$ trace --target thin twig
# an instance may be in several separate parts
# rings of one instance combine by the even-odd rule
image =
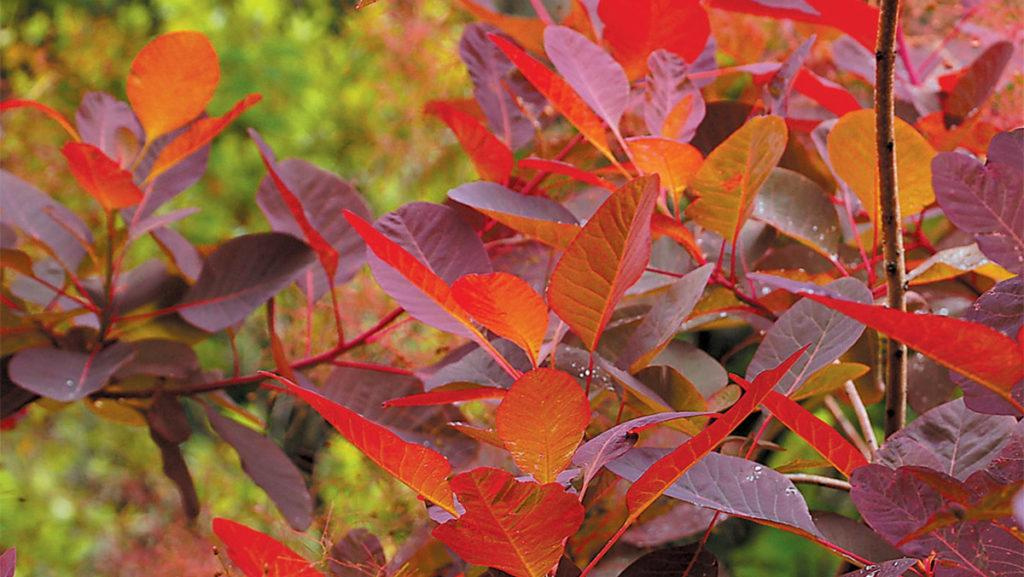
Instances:
[[[905,284],[905,267],[901,217],[897,186],[895,138],[894,133],[894,94],[895,44],[901,0],[881,0],[876,52],[876,78],[875,95],[876,143],[878,162],[880,205],[883,238],[884,270],[888,287],[887,304],[891,309],[906,311]],[[906,365],[907,350],[905,344],[888,339],[886,349],[886,397],[885,436],[889,437],[904,426],[906,419],[907,374]]]
[[[811,474],[803,474],[798,473],[794,474],[787,474],[786,476],[792,483],[799,483],[812,484],[844,491],[850,491],[851,487],[850,483],[842,480],[824,476]]]
[[[872,453],[866,442],[846,416],[838,402],[831,395],[827,395],[824,400],[825,407],[833,417],[846,436],[853,444],[866,458],[870,460]]]
[[[870,418],[862,399],[855,385],[852,381],[847,381],[844,385],[844,389],[851,402],[851,404],[857,418],[863,437],[871,450],[871,454],[867,456],[870,461],[875,451],[877,451],[879,447]]]

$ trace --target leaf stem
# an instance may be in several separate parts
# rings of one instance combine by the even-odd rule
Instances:
[[[879,447],[870,418],[863,401],[855,385],[851,380],[844,383],[844,390],[849,398],[857,419],[864,438],[871,450],[871,454],[867,456],[870,462],[874,453]]]
[[[791,482],[796,483],[812,484],[849,492],[852,488],[849,482],[825,476],[812,474],[803,474],[797,473],[795,474],[787,474],[786,476]]]
[[[887,303],[891,309],[906,311],[905,282],[906,271],[901,218],[897,186],[895,137],[894,132],[894,93],[895,45],[898,27],[900,0],[881,0],[876,50],[876,82],[874,98],[876,123],[876,145],[878,160],[880,205],[883,239],[884,271],[888,288]],[[886,393],[885,436],[889,437],[904,426],[906,421],[907,373],[906,366],[907,350],[905,344],[887,338],[885,359]]]

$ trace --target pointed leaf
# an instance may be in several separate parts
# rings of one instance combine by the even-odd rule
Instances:
[[[435,116],[447,124],[455,135],[463,149],[468,155],[482,178],[501,183],[507,182],[513,167],[513,156],[508,146],[488,131],[476,118],[451,104],[443,101],[434,101],[427,104],[424,112]]]
[[[473,208],[510,228],[555,248],[565,249],[580,230],[575,217],[561,205],[543,197],[522,195],[495,183],[475,182],[462,185],[449,191],[448,196],[452,200]]]
[[[781,158],[787,142],[787,130],[784,120],[775,116],[756,117],[748,121],[709,154],[690,185],[699,198],[686,208],[686,215],[702,226],[718,233],[729,242],[733,242],[753,209],[755,195]]]
[[[11,380],[22,388],[42,396],[63,402],[72,402],[83,398],[103,388],[115,372],[131,360],[135,354],[132,346],[126,343],[117,343],[106,348],[89,353],[45,347],[25,349],[14,354],[7,369]]]
[[[223,518],[214,518],[212,522],[213,531],[226,546],[228,556],[246,577],[324,577],[321,573],[314,568],[314,563],[308,561],[278,541],[260,532],[239,523]]]
[[[590,419],[590,405],[582,389],[574,379],[564,372],[555,369],[541,368],[526,373],[513,384],[496,412],[495,422],[498,434],[520,469],[542,483],[553,482],[570,462]]]
[[[582,523],[584,511],[577,498],[555,482],[543,485],[531,482],[517,482],[510,473],[491,468],[479,468],[453,477],[452,486],[466,511],[460,518],[446,522],[433,530],[434,537],[443,542],[467,562],[497,568],[515,577],[542,577],[555,567],[563,553],[565,539],[576,532]]]
[[[386,408],[399,407],[413,407],[443,405],[460,402],[489,399],[503,399],[507,393],[506,389],[490,387],[477,387],[471,386],[466,388],[457,388],[438,390],[395,398],[385,401],[381,405]]]
[[[874,51],[879,12],[877,7],[857,0],[713,0],[710,6],[720,9],[776,18],[782,18],[830,26],[848,34],[869,50]]]
[[[212,98],[220,79],[220,68],[217,53],[208,39],[202,33],[191,31],[178,31],[161,35],[146,45],[133,60],[126,85],[127,96],[144,129],[148,140],[152,140],[183,125],[199,116]]]
[[[700,168],[704,160],[699,151],[691,145],[660,137],[633,137],[626,140],[636,167],[645,173],[654,173],[659,175],[663,187],[672,193],[677,202],[683,191],[690,183]]]
[[[544,32],[545,51],[558,72],[567,83],[598,116],[605,121],[613,133],[618,134],[620,121],[628,103],[629,91],[629,82],[623,69],[608,53],[581,34],[569,28],[561,26],[548,26]]]
[[[829,196],[813,181],[801,174],[787,169],[775,168],[768,177],[758,193],[752,217],[769,224],[781,232],[828,258],[834,259],[838,253],[841,239],[841,231],[837,214]]]
[[[696,60],[703,50],[710,34],[710,22],[707,14],[698,0],[657,0],[645,2],[636,2],[629,0],[601,0],[598,4],[598,13],[604,25],[603,38],[609,46],[612,54],[622,65],[631,79],[637,79],[647,72],[647,58],[654,50],[663,49],[673,52],[688,62]]]
[[[89,193],[107,212],[117,209],[133,206],[142,201],[143,193],[135,184],[130,172],[121,168],[116,162],[108,157],[98,148],[90,144],[79,142],[68,142],[61,150],[67,161],[72,173],[79,185]]]
[[[868,464],[863,454],[833,428],[797,403],[772,390],[765,399],[764,406],[781,422],[811,445],[839,471],[849,477],[856,468]]]
[[[991,44],[965,68],[939,77],[937,82],[942,90],[939,95],[945,121],[947,125],[961,124],[971,112],[983,105],[996,87],[1014,53],[1014,47],[1010,41],[999,41]]]
[[[128,104],[102,92],[88,92],[83,97],[75,117],[75,123],[83,141],[96,146],[120,165],[126,166],[139,151],[145,138],[142,128]]]
[[[447,479],[452,467],[446,458],[432,449],[405,441],[389,430],[364,418],[357,413],[315,392],[276,375],[263,373],[286,386],[289,392],[303,399],[335,427],[342,436],[387,472],[428,500],[454,515],[458,515],[452,496],[452,489]]]
[[[76,270],[86,252],[79,238],[91,244],[93,239],[90,229],[72,212],[32,185],[5,170],[0,170],[0,188],[3,192],[0,196],[0,222],[19,229],[22,233],[50,249],[51,253],[69,270]]]
[[[706,72],[716,66],[713,57],[706,63],[702,57],[690,65],[675,53],[664,50],[655,50],[648,58],[647,65],[649,72],[645,79],[643,114],[648,131],[653,135],[689,142],[693,137],[698,126],[704,118],[706,107],[697,82],[691,81],[687,75],[692,72]]]
[[[498,273],[464,275],[452,285],[452,295],[457,303],[475,319],[492,332],[517,344],[526,352],[535,367],[538,362],[538,356],[547,331],[548,319],[548,309],[542,297],[526,282],[511,274],[498,272]]]
[[[314,262],[314,254],[305,243],[289,235],[278,233],[259,233],[237,237],[223,244],[207,257],[197,281],[187,292],[178,308],[181,316],[191,324],[208,332],[217,332],[241,322],[252,311],[289,284],[297,274]]]
[[[650,221],[658,191],[658,177],[642,177],[632,181],[611,195],[600,207],[568,247],[552,274],[548,290],[548,299],[552,309],[572,328],[590,350],[594,349],[618,301],[630,286],[642,275],[650,257]]]

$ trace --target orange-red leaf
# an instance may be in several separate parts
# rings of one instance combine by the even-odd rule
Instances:
[[[768,2],[760,0],[713,0],[710,5],[715,8],[778,18],[786,18],[799,21],[830,26],[848,34],[869,50],[874,51],[879,15],[877,7],[860,0],[807,0],[803,1],[811,10],[796,6],[797,2]]]
[[[452,495],[452,490],[447,479],[452,467],[443,455],[427,447],[404,441],[389,429],[365,419],[357,413],[312,391],[271,373],[261,373],[284,384],[291,393],[303,399],[337,429],[339,433],[369,458],[397,479],[415,491],[424,498],[436,504],[453,515],[457,514]]]
[[[472,274],[461,277],[452,286],[452,294],[456,302],[476,320],[494,333],[515,343],[526,352],[533,365],[537,367],[537,358],[546,333],[548,321],[548,309],[543,299],[528,283],[510,273],[498,272],[486,274]]]
[[[270,536],[241,524],[224,518],[214,518],[212,522],[212,530],[226,546],[228,555],[231,560],[246,577],[324,577],[321,573],[314,568],[314,564]]]
[[[16,99],[9,99],[0,102],[0,113],[13,109],[26,107],[35,109],[42,112],[60,125],[73,139],[77,141],[82,140],[75,129],[60,112],[46,105],[32,100]]]
[[[143,47],[132,63],[126,86],[127,97],[146,134],[149,141],[180,127],[199,116],[203,112],[213,96],[220,79],[220,68],[217,54],[209,40],[202,33],[191,31],[178,31],[161,35]]]
[[[668,237],[684,248],[691,257],[699,264],[703,264],[707,261],[700,249],[692,232],[679,221],[656,211],[652,216],[651,223],[651,229],[652,235],[656,238],[660,236]]]
[[[474,0],[459,0],[464,8],[479,20],[494,26],[531,51],[538,53],[543,53],[543,34],[545,25],[540,19],[505,14],[487,9]]]
[[[646,176],[631,181],[610,196],[599,208],[568,247],[552,274],[547,293],[551,307],[583,341],[587,348],[593,351],[618,301],[630,286],[640,277],[648,263],[651,249],[650,222],[659,188],[658,176]]]
[[[672,193],[677,202],[683,191],[701,167],[704,159],[700,152],[692,145],[661,137],[634,137],[627,140],[635,166],[645,173],[655,173],[661,177],[662,186]]]
[[[607,157],[612,158],[603,122],[573,89],[567,82],[513,43],[497,35],[488,36],[516,66],[527,80],[595,147]]]
[[[564,175],[584,183],[614,191],[615,185],[595,174],[579,168],[567,162],[533,157],[529,157],[518,160],[518,167],[521,169],[532,169],[544,172]]]
[[[746,392],[730,409],[707,428],[681,445],[654,464],[637,479],[629,489],[626,497],[630,518],[634,520],[660,496],[693,465],[712,450],[751,414],[779,381],[806,350],[806,346],[791,356],[776,368],[765,371],[756,376]]]
[[[508,146],[495,136],[478,120],[463,110],[450,103],[441,101],[434,101],[427,104],[425,112],[435,116],[447,124],[455,135],[463,149],[468,155],[482,178],[501,183],[507,182],[513,168],[513,155]]]
[[[473,208],[494,220],[512,229],[557,249],[564,250],[576,236],[581,229],[572,213],[554,201],[541,196],[526,196],[493,183],[482,182],[466,183],[448,192],[449,199]]]
[[[580,385],[567,373],[556,369],[538,368],[525,374],[513,383],[498,409],[495,420],[497,432],[519,468],[543,483],[553,482],[569,463],[579,444],[590,419],[590,405]]]
[[[453,477],[452,484],[466,513],[433,529],[433,536],[448,546],[466,562],[495,568],[517,577],[542,577],[554,568],[563,553],[565,539],[575,533],[583,522],[584,511],[576,496],[569,493],[560,485],[553,483],[542,485],[532,482],[517,482],[511,474],[494,468],[479,468]]]
[[[815,294],[804,294],[809,298],[840,312],[892,338],[900,341],[937,362],[978,382],[1024,412],[1024,408],[1013,397],[1011,392],[1016,383],[1024,378],[1024,352],[1013,339],[987,326],[941,315],[909,313],[883,307],[857,303]]]
[[[849,477],[855,468],[868,464],[863,454],[833,428],[796,402],[777,392],[770,391],[763,404],[779,421],[810,444],[840,472]]]
[[[82,142],[68,142],[61,150],[67,160],[72,173],[79,185],[97,200],[106,212],[135,205],[142,201],[143,193],[135,184],[130,172],[120,167],[116,162],[105,155],[98,147]]]
[[[702,53],[710,34],[710,22],[707,14],[698,0],[601,0],[598,6],[598,13],[605,26],[602,34],[616,60],[622,65],[630,79],[634,80],[646,74],[648,57],[653,50],[664,49],[675,53],[688,62],[693,62]]]
[[[474,386],[464,388],[457,388],[431,391],[388,400],[382,403],[385,408],[398,407],[425,406],[434,406],[475,400],[498,399],[504,398],[508,390],[494,387]]]
[[[205,118],[195,121],[181,134],[169,143],[160,153],[156,159],[146,179],[148,183],[175,165],[199,150],[210,142],[247,109],[260,101],[262,97],[258,94],[249,94],[235,104],[229,112],[220,117]]]

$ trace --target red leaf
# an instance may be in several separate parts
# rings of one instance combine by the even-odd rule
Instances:
[[[461,277],[452,286],[452,295],[457,303],[486,328],[520,346],[527,354],[533,366],[537,366],[539,352],[546,334],[548,322],[548,309],[543,299],[528,283],[510,273],[499,272],[487,274],[472,274]]]
[[[853,95],[840,85],[817,75],[806,68],[802,68],[795,78],[793,87],[798,92],[810,98],[831,112],[840,117],[849,112],[863,108]]]
[[[508,390],[492,387],[471,387],[449,390],[436,390],[424,393],[415,394],[388,400],[383,403],[384,408],[399,407],[428,406],[442,405],[473,400],[496,399],[504,398]]]
[[[79,142],[68,142],[61,150],[68,162],[72,173],[79,185],[93,196],[107,212],[136,205],[143,199],[143,193],[135,184],[130,172],[121,168],[116,162],[108,157],[98,148],[90,144]]]
[[[567,373],[556,369],[540,368],[526,373],[514,382],[497,411],[495,421],[498,434],[520,469],[543,483],[553,482],[569,463],[581,440],[590,418],[590,405],[580,385]]]
[[[566,162],[533,157],[528,157],[518,161],[518,167],[521,169],[531,169],[568,176],[578,181],[610,190],[615,190],[615,185],[592,173],[576,167]]]
[[[323,574],[316,570],[313,563],[305,559],[278,541],[263,533],[236,522],[222,518],[214,518],[212,522],[213,531],[227,547],[227,553],[232,562],[248,577],[323,577]]]
[[[60,112],[46,105],[32,100],[18,99],[10,99],[0,102],[0,113],[18,108],[26,107],[35,109],[42,112],[60,125],[75,141],[82,140],[75,129]]]
[[[810,444],[838,470],[848,477],[852,474],[853,470],[868,463],[863,454],[852,445],[833,428],[794,401],[776,391],[771,391],[765,399],[764,406],[782,423]]]
[[[279,193],[282,200],[297,223],[311,248],[315,251],[328,279],[329,285],[333,285],[339,261],[339,252],[320,233],[311,223],[307,217],[306,212],[299,199],[290,189],[278,173],[273,152],[254,129],[249,129],[249,135],[257,145],[261,159],[267,171]]]
[[[671,239],[684,248],[687,252],[698,264],[702,264],[706,263],[706,259],[700,249],[692,232],[679,221],[660,213],[656,212],[652,214],[651,225],[651,232],[654,237],[664,236]]]
[[[724,414],[712,424],[651,466],[629,489],[626,496],[627,506],[630,512],[630,519],[634,520],[671,486],[675,481],[704,456],[716,447],[719,443],[748,417],[765,398],[780,379],[807,349],[805,347],[795,353],[776,368],[762,372],[754,379],[746,393]]]
[[[987,326],[941,315],[908,313],[882,307],[851,302],[815,294],[804,294],[809,298],[840,312],[892,338],[900,341],[937,362],[978,382],[1010,403],[1020,411],[1024,410],[1011,394],[1014,385],[1024,377],[1024,353],[1014,340]]]
[[[712,0],[711,5],[714,8],[776,18],[781,18],[829,26],[848,34],[869,50],[874,51],[879,15],[878,8],[860,0],[804,0],[812,11],[771,6],[771,2],[755,0]]]
[[[551,104],[557,110],[596,148],[606,156],[612,158],[603,122],[573,89],[561,78],[509,40],[493,34],[488,36],[516,66],[524,76]]]
[[[285,385],[290,392],[306,401],[329,422],[351,443],[390,474],[428,500],[436,504],[453,515],[457,514],[447,478],[451,471],[451,466],[445,457],[432,449],[405,441],[386,428],[370,421],[343,406],[277,375],[261,372],[263,376],[270,377]]]
[[[640,2],[633,0],[601,0],[598,6],[598,13],[604,25],[603,37],[609,46],[612,54],[622,65],[630,78],[634,80],[644,75],[647,70],[647,58],[654,50],[665,49],[675,53],[688,62],[694,62],[704,49],[710,34],[710,23],[707,14],[698,0],[651,0]]]
[[[647,176],[633,180],[611,195],[599,208],[568,247],[552,274],[547,293],[550,306],[576,333],[590,350],[594,349],[618,301],[628,288],[639,278],[648,264],[651,249],[650,223],[659,189],[658,176]]]
[[[258,94],[249,94],[235,104],[233,108],[221,117],[203,118],[195,121],[182,133],[161,150],[146,178],[146,182],[151,182],[157,177],[205,146],[209,143],[239,116],[246,110],[260,101],[262,97]]]
[[[482,123],[466,112],[447,102],[434,101],[427,104],[424,112],[435,116],[447,124],[459,141],[461,146],[468,155],[482,178],[501,183],[506,183],[511,173],[513,164],[513,155],[508,146],[488,131]]]
[[[218,56],[210,41],[203,34],[193,31],[178,31],[161,35],[143,47],[132,63],[126,86],[127,97],[144,130],[149,141],[184,125],[200,115],[212,98],[220,79],[220,70]]]
[[[433,536],[447,545],[468,563],[488,566],[508,573],[514,577],[542,577],[554,568],[563,553],[565,539],[575,533],[583,522],[584,511],[576,496],[568,493],[560,485],[552,483],[543,485],[532,482],[517,482],[510,473],[492,468],[478,468],[453,478],[452,485],[466,511],[460,518],[449,521],[433,530]]]

